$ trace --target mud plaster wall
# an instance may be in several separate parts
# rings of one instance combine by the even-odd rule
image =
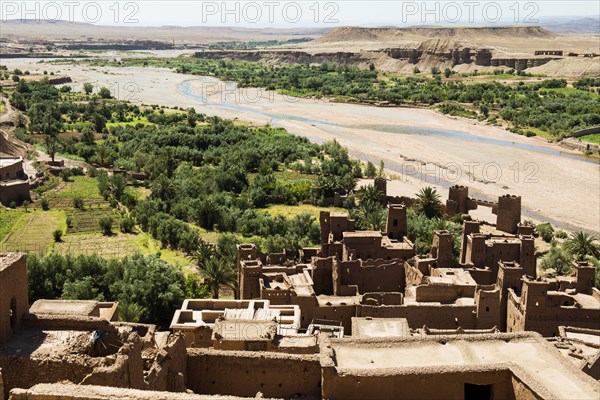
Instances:
[[[378,307],[366,305],[358,305],[356,315],[358,317],[397,318],[407,318],[410,328],[414,329],[421,328],[425,325],[431,328],[444,329],[454,329],[460,326],[465,329],[490,328],[493,326],[479,326],[476,316],[476,306],[460,306],[452,305],[438,306],[434,305],[396,306],[382,306]]]
[[[373,375],[365,372],[338,373],[334,367],[325,367],[323,371],[323,398],[332,399],[357,399],[373,398],[375,393],[377,399],[388,399],[427,400],[432,399],[461,400],[465,399],[465,384],[492,385],[492,398],[496,399],[515,400],[514,391],[512,387],[512,373],[507,370],[500,370],[469,372],[455,372],[445,373],[433,369],[429,371],[425,370],[414,373],[402,375],[393,374],[379,375]]]
[[[20,357],[0,355],[0,366],[3,372],[4,394],[8,399],[9,391],[14,388],[28,388],[39,383],[52,383],[64,381],[70,381],[76,383],[81,382],[87,375],[93,371],[95,364],[93,360],[86,357],[78,356],[67,356],[54,358],[34,359],[26,357]]]
[[[596,309],[580,309],[573,307],[553,307],[549,308],[543,307],[536,309],[533,307],[524,311],[519,310],[523,306],[515,303],[515,301],[509,298],[507,306],[507,317],[506,322],[507,332],[535,331],[546,337],[550,337],[557,336],[559,332],[558,327],[562,325],[584,328],[598,329],[598,321],[600,321],[600,310]]]
[[[339,265],[339,275],[341,279],[341,285],[354,285],[358,286],[359,293],[376,292],[404,292],[405,284],[405,275],[403,261],[397,260],[381,265],[365,265],[359,261],[353,261],[341,262]]]
[[[216,394],[253,397],[259,392],[263,393],[264,397],[285,398],[294,397],[298,395],[309,397],[321,397],[321,369],[318,356],[309,355],[284,355],[261,352],[228,352],[215,350],[193,349],[188,349],[188,382],[187,387],[198,394]]]
[[[11,308],[11,304],[14,298],[16,307],[15,314],[16,312],[14,330],[20,329],[22,320],[21,315],[29,310],[27,286],[27,276],[24,255],[4,269],[0,271],[0,345],[8,340],[13,332],[10,314]]]

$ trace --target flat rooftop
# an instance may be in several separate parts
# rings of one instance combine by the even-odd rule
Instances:
[[[22,161],[22,158],[18,157],[20,158],[0,158],[0,168],[3,168],[17,163]]]
[[[545,388],[557,399],[600,399],[600,387],[592,384],[588,376],[580,372],[538,334],[528,334],[518,335],[504,334],[469,336],[439,337],[430,339],[400,338],[393,341],[386,341],[351,339],[331,340],[332,360],[336,369],[343,373],[376,374],[389,374],[394,368],[397,373],[419,373],[418,369],[426,370],[433,368],[495,366],[505,365],[524,372],[535,381],[537,387]]]
[[[33,314],[69,315],[88,316],[92,315],[98,306],[98,301],[92,300],[48,300],[42,299],[34,302],[29,311]]]
[[[352,317],[352,336],[367,338],[386,337],[401,337],[410,336],[411,332],[406,318],[390,318]]]
[[[362,238],[367,237],[374,238],[378,238],[382,237],[382,233],[378,231],[354,231],[352,232],[343,232],[343,237],[346,238]]]
[[[215,324],[213,330],[213,339],[222,340],[244,341],[259,340],[270,340],[274,339],[277,333],[277,323],[274,321],[256,321],[234,320],[218,320]]]

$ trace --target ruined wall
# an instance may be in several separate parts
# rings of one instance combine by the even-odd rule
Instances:
[[[41,384],[26,390],[22,389],[16,390],[11,394],[11,400],[116,400],[206,400],[206,396],[183,393],[176,393],[117,388],[98,386],[84,386],[60,383],[62,384]]]
[[[286,398],[303,396],[308,397],[321,397],[321,370],[318,355],[296,355],[261,352],[238,352],[197,349],[188,349],[188,388],[199,394],[216,394],[253,397],[260,391],[265,397]]]
[[[9,391],[14,388],[28,388],[36,384],[43,383],[54,383],[64,381],[69,381],[78,383],[86,377],[94,368],[100,360],[78,355],[66,355],[62,356],[41,358],[18,357],[13,355],[4,355],[0,354],[0,367],[3,371],[4,395],[8,398]]]

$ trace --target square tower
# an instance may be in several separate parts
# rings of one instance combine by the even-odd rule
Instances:
[[[21,328],[22,316],[29,311],[27,274],[25,260],[25,255],[21,253],[0,253],[0,344],[4,343],[9,340],[13,333]]]
[[[388,215],[387,219],[386,230],[388,238],[400,241],[407,235],[407,211],[405,205],[393,204],[388,205]]]

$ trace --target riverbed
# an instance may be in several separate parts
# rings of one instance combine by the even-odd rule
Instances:
[[[563,149],[540,138],[529,138],[513,134],[503,129],[470,120],[445,116],[432,110],[397,107],[380,107],[332,102],[319,99],[298,99],[259,89],[240,89],[232,82],[224,82],[215,78],[180,74],[165,69],[129,67],[125,68],[38,64],[36,59],[3,59],[10,69],[19,68],[33,72],[47,70],[72,76],[74,89],[80,89],[85,81],[111,88],[117,97],[141,104],[155,104],[168,106],[193,107],[200,113],[281,127],[319,142],[335,139],[348,148],[352,155],[376,163],[383,160],[393,180],[388,186],[393,195],[413,195],[423,186],[432,185],[438,187],[444,199],[447,195],[447,187],[454,184],[470,186],[473,197],[490,200],[507,193],[522,196],[524,219],[545,220],[569,230],[582,229],[600,233],[600,166],[597,161]]]

